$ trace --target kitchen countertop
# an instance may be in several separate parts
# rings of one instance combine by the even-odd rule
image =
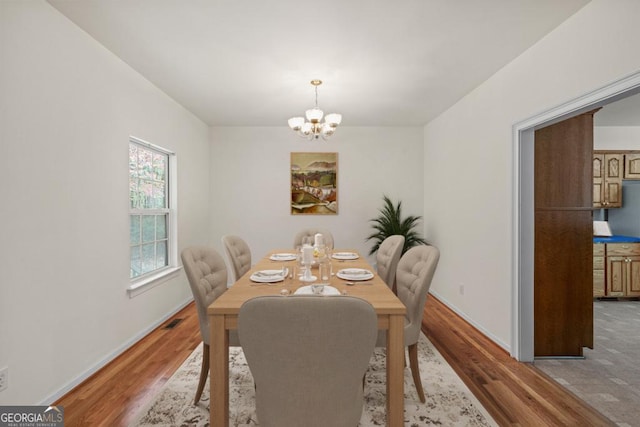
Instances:
[[[640,242],[640,237],[629,236],[617,235],[612,235],[614,236],[607,237],[593,236],[593,243],[635,243]]]

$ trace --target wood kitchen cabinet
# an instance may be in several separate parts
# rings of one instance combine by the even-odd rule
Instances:
[[[593,244],[593,297],[604,297],[605,295],[605,244],[599,243]]]
[[[611,243],[606,245],[606,296],[617,297],[625,297],[640,296],[640,243]]]
[[[622,206],[622,185],[624,166],[624,155],[619,153],[597,152],[593,153],[593,206],[597,208],[618,208]],[[640,162],[637,166],[640,167]]]
[[[640,179],[640,153],[628,153],[630,154],[625,154],[624,159],[625,166],[624,173],[624,179],[632,179],[636,180]]]

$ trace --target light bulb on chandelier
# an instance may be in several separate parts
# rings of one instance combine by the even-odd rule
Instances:
[[[315,79],[310,82],[315,87],[315,107],[306,111],[306,117],[307,121],[302,117],[293,117],[287,121],[291,129],[297,132],[299,136],[306,138],[310,140],[317,139],[321,136],[325,140],[334,134],[337,127],[341,122],[342,118],[341,114],[335,113],[330,113],[325,116],[322,110],[318,108],[318,87],[323,81]],[[324,122],[321,121],[324,115]]]

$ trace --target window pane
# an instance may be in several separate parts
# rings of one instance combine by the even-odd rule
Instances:
[[[142,245],[141,249],[142,253],[142,260],[141,258],[142,266],[142,274],[147,273],[152,271],[156,269],[155,262],[155,244],[146,244]]]
[[[164,181],[166,178],[166,160],[167,156],[160,154],[154,154],[153,159],[153,163],[154,179],[160,181]]]
[[[130,252],[131,267],[130,268],[130,278],[134,278],[139,276],[144,273],[142,273],[142,267],[140,257],[140,246],[131,247]]]
[[[138,158],[137,160],[138,152],[138,148],[135,144],[130,144],[129,147],[129,176],[134,178],[138,176]]]
[[[165,193],[165,186],[163,182],[155,182],[152,189],[153,193],[153,208],[166,208]]]
[[[139,203],[138,192],[139,192],[138,187],[138,179],[134,177],[130,177],[129,181],[130,193],[130,207],[133,209],[140,207]]]
[[[156,219],[156,238],[157,240],[166,239],[167,237],[167,226],[166,228],[167,215],[158,215]]]
[[[151,242],[156,239],[155,235],[155,221],[156,215],[142,215],[142,242]]]
[[[161,242],[156,243],[156,268],[160,268],[168,265],[167,258],[167,244],[166,240]]]
[[[139,185],[138,198],[138,208],[153,208],[152,201],[152,184],[151,181],[141,180],[138,185]]]
[[[153,156],[151,152],[139,146],[138,151],[138,173],[141,178],[151,179],[153,176],[153,172],[152,167],[153,169],[152,158]]]
[[[139,244],[141,241],[140,229],[141,225],[141,219],[139,215],[130,215],[130,244],[133,245]]]

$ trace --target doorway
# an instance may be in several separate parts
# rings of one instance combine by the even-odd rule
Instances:
[[[512,338],[512,354],[518,361],[533,362],[534,358],[534,216],[534,132],[538,129],[548,126],[635,94],[640,93],[640,71],[590,93],[514,125],[514,189],[513,206],[514,218],[513,265]]]

